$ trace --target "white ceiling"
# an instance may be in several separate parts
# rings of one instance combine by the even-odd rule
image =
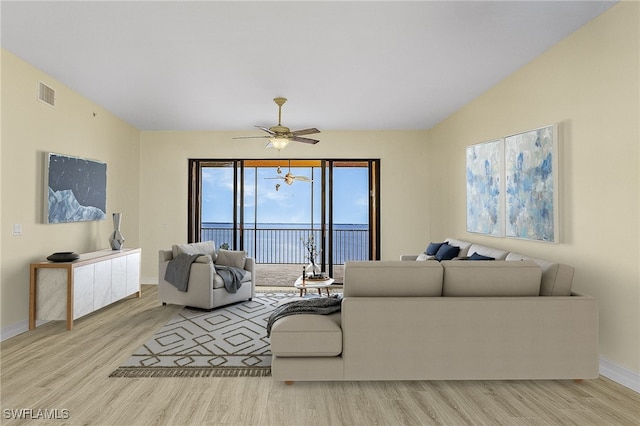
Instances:
[[[1,2],[2,46],[141,130],[242,130],[259,134],[252,126],[277,124],[277,107],[271,100],[278,95],[290,99],[283,108],[282,123],[294,129],[316,127],[322,130],[428,129],[616,3],[584,1],[485,2],[481,1],[297,2],[290,1],[104,2],[85,1]]]

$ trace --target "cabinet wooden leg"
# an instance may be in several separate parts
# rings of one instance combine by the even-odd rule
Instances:
[[[29,323],[29,330],[35,329],[36,325],[36,306],[37,296],[36,289],[36,279],[37,269],[31,266],[30,271],[30,300]]]
[[[579,384],[583,382],[583,379],[574,379],[574,381],[573,379],[574,383]]]
[[[294,383],[294,381],[285,381],[284,383],[287,385],[293,385]]]

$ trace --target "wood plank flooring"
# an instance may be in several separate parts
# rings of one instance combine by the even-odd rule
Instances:
[[[181,307],[160,305],[157,301],[156,286],[144,286],[142,299],[129,298],[94,313],[75,322],[73,331],[66,331],[64,322],[52,322],[3,342],[0,348],[2,425],[244,425],[605,425],[637,425],[640,418],[640,395],[603,377],[578,384],[571,381],[433,381],[397,382],[298,382],[291,386],[265,378],[108,378],[109,374],[171,317]],[[59,419],[15,420],[11,409],[43,416],[43,410]]]

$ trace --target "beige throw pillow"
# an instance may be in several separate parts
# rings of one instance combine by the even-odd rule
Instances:
[[[173,257],[177,257],[178,254],[200,254],[209,255],[214,262],[215,262],[217,258],[217,254],[215,248],[215,243],[212,241],[201,242],[188,244],[183,244],[173,245],[172,249],[173,253]]]
[[[215,262],[217,265],[231,266],[239,268],[244,269],[246,258],[246,253],[243,251],[236,251],[220,249],[218,252],[218,256]]]

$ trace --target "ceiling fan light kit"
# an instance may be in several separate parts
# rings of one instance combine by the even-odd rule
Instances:
[[[269,137],[270,143],[266,146],[268,147],[272,147],[278,150],[280,150],[284,148],[289,144],[290,140],[289,138],[279,136],[275,136],[270,138]]]
[[[320,133],[319,129],[311,128],[301,130],[293,131],[281,124],[281,109],[287,99],[283,97],[277,97],[273,100],[278,106],[278,124],[269,128],[258,125],[254,126],[268,133],[268,136],[246,137],[238,137],[233,139],[264,138],[268,138],[270,142],[266,146],[267,148],[272,147],[280,150],[287,146],[292,141],[311,144],[315,144],[319,142],[319,140],[302,137],[300,136],[305,135]]]

